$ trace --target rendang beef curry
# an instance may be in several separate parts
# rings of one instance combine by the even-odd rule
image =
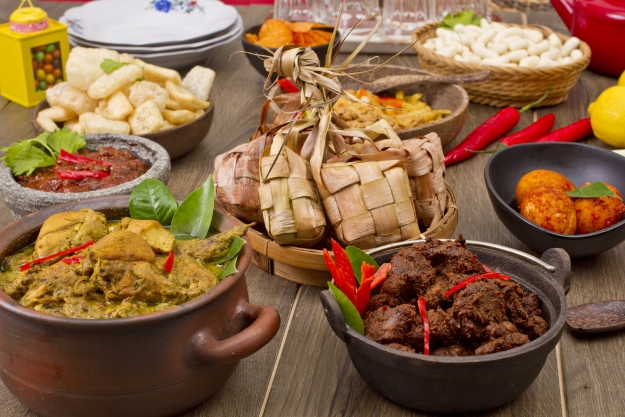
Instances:
[[[214,262],[227,254],[234,237],[244,235],[248,226],[239,226],[202,240],[176,241],[169,231],[156,221],[125,218],[120,222],[108,223],[104,214],[87,209],[56,214],[44,221],[34,245],[4,259],[0,276],[0,286],[8,295],[25,306],[51,315],[88,319],[128,317],[166,309],[183,303],[203,294],[219,282],[217,276],[222,268]],[[63,251],[71,253],[40,263],[35,261]],[[173,257],[173,264],[166,265],[170,252]],[[70,249],[85,246],[72,254]]]

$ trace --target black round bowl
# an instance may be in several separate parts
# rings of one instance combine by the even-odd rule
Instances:
[[[467,246],[478,255],[481,262],[496,270],[509,275],[526,289],[536,293],[540,300],[544,318],[550,325],[549,330],[542,336],[522,346],[505,351],[481,356],[463,357],[443,357],[404,352],[381,345],[359,334],[346,324],[340,309],[334,298],[328,290],[321,292],[321,299],[327,319],[336,335],[345,343],[351,360],[361,377],[384,397],[408,407],[429,412],[464,413],[481,411],[496,407],[512,400],[525,391],[538,376],[549,354],[559,341],[565,321],[567,308],[565,294],[569,287],[570,273],[570,259],[563,249],[551,249],[543,254],[541,260],[513,249],[481,242],[467,241]],[[409,246],[415,242],[400,242],[368,251],[378,263],[389,262],[391,257],[402,247]]]
[[[486,185],[491,202],[498,217],[514,236],[536,251],[542,252],[552,247],[564,248],[572,258],[577,258],[594,255],[610,249],[625,240],[625,224],[623,220],[605,229],[593,233],[574,235],[559,234],[538,226],[520,215],[515,199],[516,186],[521,177],[528,172],[538,169],[552,170],[565,176],[578,187],[588,182],[603,181],[612,185],[621,191],[625,191],[625,158],[605,149],[577,143],[535,143],[509,147],[494,154],[487,162],[484,173]]]
[[[251,43],[245,38],[245,34],[249,33],[252,34],[258,34],[262,25],[260,24],[247,28],[242,36],[242,42],[244,50],[248,52],[246,55],[250,63],[255,70],[263,76],[266,77],[268,74],[264,66],[264,61],[257,56],[250,53],[262,55],[269,55],[265,49],[257,45]],[[321,65],[324,65],[328,44],[316,46],[310,48],[318,55]],[[340,32],[337,32],[335,44],[335,49],[338,45],[340,40]],[[332,28],[316,28],[314,29],[328,31],[332,32]],[[276,48],[267,48],[275,52]],[[276,77],[275,73],[272,77]]]

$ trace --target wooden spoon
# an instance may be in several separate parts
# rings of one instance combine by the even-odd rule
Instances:
[[[369,90],[375,94],[386,90],[404,88],[416,83],[444,83],[448,84],[465,83],[472,83],[486,80],[490,75],[490,69],[467,74],[457,74],[444,76],[432,75],[401,75],[384,77],[369,85]]]
[[[619,300],[614,301],[607,301],[585,304],[569,308],[567,314],[566,322],[573,331],[588,333],[594,333],[605,332],[623,329],[625,328],[625,301]]]

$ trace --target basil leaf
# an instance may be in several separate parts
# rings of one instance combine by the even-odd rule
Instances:
[[[7,167],[11,168],[13,175],[19,175],[23,174],[30,175],[36,168],[54,165],[56,161],[56,157],[50,154],[43,149],[35,145],[39,141],[29,140],[22,140],[6,148],[1,149],[6,153],[2,159]]]
[[[607,187],[605,183],[598,181],[589,185],[581,187],[575,190],[569,191],[567,193],[568,196],[575,198],[592,198],[608,196],[615,197],[621,199],[620,197]]]
[[[84,134],[70,131],[70,130],[64,127],[51,133],[47,139],[47,144],[52,150],[58,158],[61,149],[62,149],[70,153],[75,153],[86,145]]]
[[[232,241],[231,245],[227,254],[223,257],[213,262],[217,264],[223,265],[223,264],[237,255],[243,247],[246,242],[240,237],[235,235]]]
[[[218,279],[221,280],[229,276],[238,272],[236,268],[236,264],[238,259],[238,255],[235,255],[235,257],[227,263],[218,276]]]
[[[360,315],[358,311],[354,305],[341,290],[332,283],[328,282],[329,288],[337,302],[340,308],[346,323],[356,331],[362,335],[364,335],[364,324]]]
[[[174,197],[170,193],[162,182],[155,179],[148,178],[142,181],[134,190],[131,195],[129,205],[130,216],[134,219],[151,220],[155,220],[164,225],[169,225],[177,209],[177,203]]]
[[[353,270],[355,276],[359,284],[361,283],[362,275],[361,271],[361,267],[363,262],[375,266],[376,270],[380,267],[375,260],[369,255],[360,249],[354,246],[347,246],[345,249]]]
[[[214,185],[212,175],[210,175],[204,183],[185,198],[178,209],[175,213],[171,222],[171,227],[170,231],[175,238],[179,240],[189,240],[195,238],[204,239],[208,232],[212,219],[214,207]]]
[[[107,74],[109,74],[125,65],[129,64],[124,62],[119,62],[112,59],[106,58],[101,62],[100,66],[103,71]]]

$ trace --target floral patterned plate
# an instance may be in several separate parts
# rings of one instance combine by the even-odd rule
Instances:
[[[67,10],[60,21],[68,25],[68,33],[74,37],[93,42],[123,45],[151,45],[196,42],[207,39],[233,25],[237,21],[238,13],[234,7],[225,5],[218,0],[103,0],[90,2]]]

